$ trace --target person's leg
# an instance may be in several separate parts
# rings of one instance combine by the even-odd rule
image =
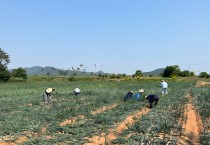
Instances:
[[[150,104],[150,108],[153,108],[152,103],[154,102],[149,102]]]
[[[48,94],[47,98],[48,103],[52,97],[53,96],[49,95]]]
[[[164,95],[164,88],[162,88],[162,95]]]
[[[156,99],[155,103],[155,107],[156,106],[159,100],[160,99]]]
[[[46,93],[44,93],[43,96],[43,100],[46,104],[48,101],[48,97]]]
[[[166,94],[167,90],[166,92],[166,88],[163,88],[163,93],[161,94]]]

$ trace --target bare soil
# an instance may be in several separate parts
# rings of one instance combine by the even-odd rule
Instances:
[[[144,109],[139,111],[134,114],[129,116],[122,122],[116,127],[116,126],[110,129],[108,134],[103,133],[99,136],[94,136],[90,138],[85,138],[90,141],[88,142],[90,143],[86,143],[83,145],[105,145],[105,143],[111,144],[111,141],[117,139],[121,133],[122,133],[131,126],[144,115],[148,113],[151,110],[147,108]]]
[[[192,96],[189,94],[188,93],[189,103],[185,106],[184,113],[184,122],[182,122],[182,127],[184,130],[183,134],[178,140],[178,145],[200,145],[200,134],[203,129],[202,121],[200,117],[197,113],[195,109],[194,108],[193,104],[191,103],[192,101]]]
[[[82,119],[87,118],[83,115],[77,115],[79,116],[69,119],[68,119],[60,123],[59,126],[65,126],[69,124],[74,124],[80,119]]]
[[[196,87],[201,87],[210,85],[210,82],[199,81],[196,83]]]
[[[97,110],[93,111],[92,110],[90,114],[94,115],[105,111],[113,108],[117,107],[118,104],[114,104],[110,106],[105,106]]]
[[[59,126],[65,126],[69,124],[73,124],[77,123],[77,121],[81,119],[83,119],[87,118],[83,115],[77,115],[79,116],[70,119],[66,119],[66,120],[60,123],[59,122]],[[116,104],[109,106],[105,106],[97,110],[93,111],[92,110],[90,114],[94,115],[105,111],[113,108],[117,106],[117,104]]]
[[[8,141],[6,142],[3,140],[0,140],[0,145],[17,145],[21,144],[27,140],[27,137],[25,136],[21,137],[20,137],[13,142],[12,141]],[[10,140],[8,139],[4,138],[6,139],[5,140]]]

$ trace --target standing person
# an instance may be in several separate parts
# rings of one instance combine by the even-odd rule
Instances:
[[[79,88],[75,88],[74,91],[74,95],[76,95],[80,94],[80,89]]]
[[[132,97],[133,93],[133,91],[129,91],[124,97],[124,101],[126,101]]]
[[[145,96],[145,97],[148,101],[150,106],[148,107],[153,108],[153,102],[155,102],[155,106],[156,106],[159,100],[159,96],[153,94],[151,95]]]
[[[46,89],[43,95],[43,100],[45,103],[49,103],[48,102],[51,98],[52,97],[51,93],[56,90],[53,88],[49,88],[47,89]]]
[[[162,95],[167,94],[169,93],[167,91],[168,87],[168,83],[163,80],[162,79],[161,85],[160,85],[162,89]]]
[[[141,88],[137,94],[135,94],[134,98],[138,100],[141,99],[142,95],[144,92],[143,88],[142,90]]]

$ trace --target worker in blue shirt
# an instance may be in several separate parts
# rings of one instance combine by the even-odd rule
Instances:
[[[138,100],[141,99],[142,95],[144,92],[143,88],[142,90],[141,88],[137,94],[135,94],[134,98]]]

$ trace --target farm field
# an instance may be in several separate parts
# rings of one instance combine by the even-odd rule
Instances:
[[[142,144],[151,145],[178,144],[182,145],[187,144],[210,144],[210,85],[199,85],[197,81],[191,81],[187,80],[177,81],[169,80],[169,94],[164,96],[161,95],[160,81],[151,80],[137,81],[84,81],[62,82],[36,82],[10,83],[0,84],[0,145],[15,145],[19,144],[28,145],[38,144],[43,145],[61,145],[76,144],[81,145],[118,144],[135,145]],[[156,94],[161,96],[157,106],[152,109],[148,109],[144,100],[139,100],[131,99],[125,102],[123,101],[123,97],[129,90],[133,90],[135,94],[141,88],[145,90],[145,95],[150,94]],[[49,103],[42,103],[42,95],[44,90],[49,87],[55,88],[54,96]],[[72,92],[77,87],[81,88],[81,94],[75,97]]]

